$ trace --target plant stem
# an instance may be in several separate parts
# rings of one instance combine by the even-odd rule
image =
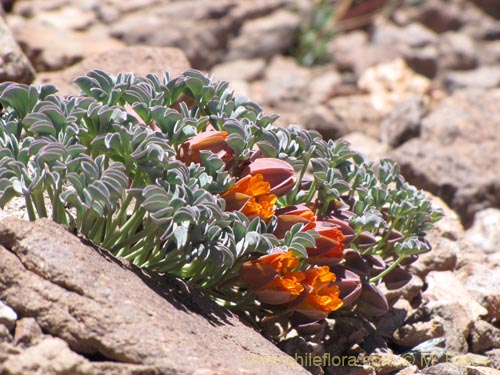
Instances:
[[[376,276],[370,279],[369,280],[370,283],[375,283],[384,277],[396,268],[405,257],[406,256],[399,256],[389,267],[382,272]]]
[[[29,194],[25,194],[27,195],[24,195],[29,219],[31,221],[35,221],[36,219],[36,217],[32,201]]]

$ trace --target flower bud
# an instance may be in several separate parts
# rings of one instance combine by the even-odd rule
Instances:
[[[270,184],[271,188],[270,193],[279,196],[285,195],[292,190],[295,184],[296,180],[293,167],[288,163],[282,160],[275,158],[258,158],[247,166],[242,172],[241,176],[243,177],[247,175],[253,175],[261,174],[264,180]]]
[[[306,231],[313,228],[315,224],[315,218],[314,214],[307,206],[303,205],[297,205],[279,209],[274,213],[277,217],[277,222],[276,227],[273,233],[276,237],[280,239],[284,238],[286,233],[296,224],[299,223],[303,224],[302,230]]]
[[[228,133],[224,131],[206,131],[201,133],[200,133],[183,143],[180,147],[178,154],[178,159],[187,164],[194,163],[201,163],[201,151],[210,151],[215,154],[216,154],[222,159],[227,158],[232,152],[226,140]]]

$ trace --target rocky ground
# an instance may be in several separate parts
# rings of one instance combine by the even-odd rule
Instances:
[[[167,70],[177,73],[191,66],[212,73],[216,79],[230,80],[232,89],[263,105],[267,111],[281,114],[281,125],[296,123],[334,139],[344,137],[374,160],[387,155],[399,162],[408,181],[431,193],[447,215],[428,236],[434,250],[414,264],[414,280],[399,291],[386,291],[393,306],[388,314],[373,324],[339,316],[333,328],[333,335],[326,345],[307,345],[294,338],[281,347],[288,353],[364,357],[364,367],[343,366],[335,361],[322,369],[328,374],[446,374],[500,375],[500,100],[500,6],[497,0],[427,0],[417,6],[401,6],[390,18],[375,17],[370,26],[340,34],[326,48],[331,64],[306,69],[286,54],[294,42],[293,32],[311,10],[310,1],[276,0],[165,1],[155,0],[1,0],[7,12],[0,19],[0,81],[55,84],[63,94],[79,93],[70,81],[96,67],[111,72],[132,71],[140,75]],[[93,309],[103,297],[77,292],[84,278],[68,288],[71,277],[65,272],[50,274],[32,267],[39,255],[32,247],[16,245],[25,235],[21,227],[3,222],[12,238],[1,239],[0,282],[0,320],[0,374],[67,374],[90,373],[123,374],[156,374],[159,369],[198,374],[247,373],[253,368],[242,359],[227,359],[214,343],[219,359],[202,349],[211,345],[203,339],[231,343],[236,354],[246,350],[268,366],[254,373],[301,373],[300,367],[271,366],[285,359],[256,338],[252,330],[240,331],[237,321],[224,322],[224,333],[197,335],[194,327],[185,346],[201,353],[199,357],[208,364],[196,370],[181,361],[177,365],[159,361],[168,350],[168,342],[148,354],[145,349],[159,333],[171,330],[153,310],[154,319],[162,328],[152,336],[136,335],[132,329],[126,337],[115,337],[118,326],[128,321],[106,305],[101,322],[91,322]],[[49,283],[50,291],[37,290],[29,301],[10,261],[15,262],[26,281],[40,277]],[[71,318],[52,314],[52,308],[70,312]],[[96,327],[91,333],[82,331],[82,324]],[[214,325],[199,322],[205,331]],[[70,358],[66,365],[59,365],[61,358]],[[143,315],[143,308],[129,313]]]

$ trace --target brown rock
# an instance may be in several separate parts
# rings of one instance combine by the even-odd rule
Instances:
[[[145,7],[120,17],[111,27],[111,35],[121,40],[127,45],[144,45],[160,47],[177,47],[183,50],[193,67],[200,69],[208,69],[223,59],[229,36],[238,29],[239,25],[232,18],[228,17],[230,11],[235,7],[237,2],[233,0],[222,0],[217,2],[189,0],[190,1],[159,2],[151,6]]]
[[[70,350],[67,343],[58,338],[49,338],[30,348],[29,348],[17,355],[12,356],[3,363],[4,371],[3,373],[7,375],[23,375],[27,374],[40,375],[84,375],[90,373],[91,369],[85,358],[75,353]]]
[[[500,66],[484,66],[471,71],[452,71],[445,74],[444,79],[444,85],[451,91],[459,89],[473,88],[486,89],[495,88],[500,86]]]
[[[85,75],[89,71],[95,69],[100,69],[112,74],[132,72],[137,76],[144,76],[150,73],[154,73],[160,76],[167,71],[174,75],[178,74],[190,68],[189,64],[183,52],[175,48],[167,48],[138,46],[136,47],[126,47],[90,56],[79,63],[61,72],[47,73],[40,75],[37,81],[38,84],[53,84],[58,88],[61,95],[78,95],[81,90],[72,82],[79,76]]]
[[[379,320],[375,323],[376,329],[377,334],[383,337],[388,338],[392,338],[396,330],[404,325],[404,323],[408,315],[412,312],[413,308],[407,300],[402,299],[395,302],[394,304],[386,314],[379,318]]]
[[[389,303],[393,303],[397,300],[401,298],[411,302],[420,295],[421,292],[424,287],[424,282],[420,277],[413,275],[409,282],[402,287],[397,289],[393,289],[389,290],[384,284],[380,285],[379,287],[386,297]]]
[[[396,344],[411,348],[419,344],[431,339],[442,337],[444,333],[443,324],[442,320],[436,319],[423,322],[419,321],[401,326],[394,334],[393,339]]]
[[[466,375],[500,375],[500,370],[494,368],[481,366],[468,366],[467,369]]]
[[[317,125],[312,123],[310,129],[317,130],[325,136],[334,132],[339,136],[343,136],[356,131],[361,132],[375,139],[378,139],[379,129],[379,125],[382,115],[373,105],[370,97],[366,95],[353,95],[355,96],[336,97],[329,101],[326,106],[328,115],[325,119],[327,121],[322,124],[318,120]],[[312,113],[314,115],[315,108],[313,108]]]
[[[422,121],[421,138],[410,140],[394,151],[391,155],[401,166],[403,174],[409,182],[440,197],[453,209],[457,211],[466,227],[470,226],[475,212],[488,207],[494,207],[500,205],[500,178],[496,171],[500,161],[498,150],[500,143],[500,138],[497,127],[500,122],[500,113],[497,109],[500,98],[500,90],[477,90],[458,92],[441,102],[435,110]]]
[[[477,320],[474,324],[471,334],[471,338],[472,350],[475,353],[483,353],[488,350],[493,349],[500,349],[500,329],[489,323],[481,320]]]
[[[33,67],[16,42],[9,28],[2,17],[0,17],[0,82],[12,81],[29,84],[35,79],[35,72]]]
[[[27,20],[23,18],[19,18],[11,17],[9,21],[16,39],[38,72],[61,70],[80,61],[85,57],[96,53],[100,53],[123,47],[123,43],[113,38],[109,37],[106,28],[94,27],[90,30],[83,32],[78,32],[70,29],[58,28],[44,22],[44,19],[35,18]]]
[[[439,65],[441,70],[463,70],[475,68],[478,64],[477,47],[473,39],[465,33],[457,32],[448,32],[443,34],[439,40],[438,50],[439,48]]]
[[[237,37],[229,42],[228,53],[225,59],[228,60],[260,58],[268,59],[289,49],[294,40],[294,32],[299,25],[300,19],[298,15],[286,10],[278,10],[266,16],[251,20],[244,23]]]
[[[379,162],[378,161],[382,158],[386,156],[389,150],[386,144],[379,142],[376,138],[369,136],[364,132],[360,131],[356,131],[345,135],[342,138],[347,141],[351,144],[351,149],[355,150],[360,153],[364,154],[368,160]]]
[[[285,373],[307,373],[301,367],[290,362],[290,358],[256,332],[242,324],[237,318],[179,280],[167,277],[157,280],[155,275],[119,261],[86,245],[57,224],[45,219],[32,223],[14,219],[5,219],[0,222],[0,243],[0,297],[22,316],[33,316],[46,334],[61,337],[75,352],[101,356],[112,361],[152,366],[162,372],[194,373],[196,369],[204,368],[220,373],[274,374],[286,367]],[[26,368],[21,361],[8,359],[11,374],[21,373]],[[70,356],[75,375],[82,364],[78,355]],[[51,340],[49,349],[57,348],[56,352],[63,351],[61,343]],[[288,361],[284,368],[271,364],[264,358],[273,358],[273,364]],[[43,342],[37,345],[45,348],[48,344]],[[27,361],[32,356],[25,355]]]
[[[224,80],[232,83],[235,81],[252,81],[262,77],[266,64],[265,60],[260,58],[255,59],[245,60],[234,60],[216,65],[212,70],[215,80]]]
[[[463,284],[470,294],[474,296],[476,300],[484,306],[488,312],[488,320],[500,319],[500,266],[498,265],[475,263],[470,262],[461,267],[457,273],[457,277],[461,280]]]
[[[42,339],[43,334],[40,327],[34,318],[28,317],[26,318],[22,318],[16,322],[16,325],[14,337],[14,343],[19,346],[29,347],[39,343]]]
[[[434,301],[454,303],[460,304],[467,313],[465,315],[470,321],[474,321],[487,314],[485,308],[480,305],[468,291],[457,277],[451,271],[441,272],[433,271],[426,276],[425,280],[427,287],[423,294],[423,298],[428,301]]]
[[[393,373],[396,371],[401,370],[407,367],[410,367],[411,365],[406,359],[397,355],[390,353],[374,353],[363,359],[362,362],[368,364],[374,368],[376,375],[385,375]]]
[[[420,134],[420,128],[422,119],[425,113],[425,107],[424,98],[416,96],[408,99],[396,104],[393,110],[388,113],[384,118],[380,126],[380,137],[381,141],[393,147],[397,147],[411,138],[416,137]]]
[[[465,234],[466,238],[471,244],[485,252],[485,253],[492,254],[498,251],[500,242],[500,209],[494,208],[489,208],[484,210],[480,211],[475,214],[472,227],[467,230]]]

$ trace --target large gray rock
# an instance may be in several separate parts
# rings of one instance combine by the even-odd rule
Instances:
[[[423,120],[420,137],[407,142],[393,152],[391,156],[401,165],[403,174],[411,183],[440,197],[453,209],[457,211],[466,227],[470,226],[475,212],[488,207],[500,206],[500,176],[497,169],[500,164],[500,134],[497,129],[500,124],[500,113],[497,108],[500,98],[500,90],[469,90],[457,92],[439,104],[437,108]]]
[[[238,36],[229,42],[228,48],[229,52],[226,57],[227,60],[248,59],[261,57],[269,60],[274,55],[282,53],[289,49],[294,41],[294,32],[300,24],[300,17],[296,14],[286,10],[278,10],[270,15],[252,20],[245,23],[239,32]]]
[[[151,73],[155,73],[161,77],[164,72],[168,72],[172,75],[176,75],[191,67],[185,55],[180,49],[164,47],[132,46],[104,52],[89,56],[77,64],[59,72],[48,72],[39,75],[36,82],[38,84],[52,84],[57,87],[61,95],[78,95],[80,91],[79,87],[72,82],[79,76],[86,75],[89,70],[98,69],[114,74],[131,72],[138,76],[144,76]]]
[[[3,18],[0,15],[0,82],[11,81],[30,84],[35,77],[35,72],[33,67],[15,40],[9,28]]]
[[[244,52],[254,50],[257,44],[260,48],[264,40],[268,41],[272,40],[281,43],[291,38],[291,34],[285,34],[282,30],[291,30],[292,25],[289,21],[294,15],[282,17],[274,17],[267,22],[267,27],[261,27],[267,15],[286,4],[287,0],[255,1],[223,0],[217,1],[206,1],[188,0],[190,1],[156,2],[150,6],[117,16],[111,27],[111,34],[121,40],[128,45],[144,44],[153,46],[182,48],[192,65],[199,69],[207,69],[222,61],[226,56],[228,45],[233,41]],[[251,45],[246,45],[236,41],[235,35],[241,32],[240,36],[251,34]],[[259,57],[240,54],[232,58]],[[267,49],[276,47],[275,43],[267,44]],[[273,25],[272,21],[280,23]],[[298,24],[298,19],[293,23]]]
[[[77,374],[84,371],[88,366],[132,363],[146,367],[149,372],[136,372],[156,375],[161,373],[192,374],[306,374],[307,372],[258,333],[244,325],[239,319],[178,279],[166,277],[159,279],[154,274],[138,269],[86,244],[59,225],[45,219],[33,223],[15,219],[4,219],[0,223],[0,297],[20,315],[34,317],[46,335],[57,337],[48,341],[44,340],[28,349],[58,354],[55,358],[61,359],[60,351],[72,361],[66,366]],[[8,375],[27,373],[64,374],[68,372],[30,372],[34,365],[9,355],[3,362]],[[83,356],[97,357],[104,360],[98,364],[86,361]],[[17,350],[28,362],[34,353]],[[96,368],[92,373],[105,373]]]

